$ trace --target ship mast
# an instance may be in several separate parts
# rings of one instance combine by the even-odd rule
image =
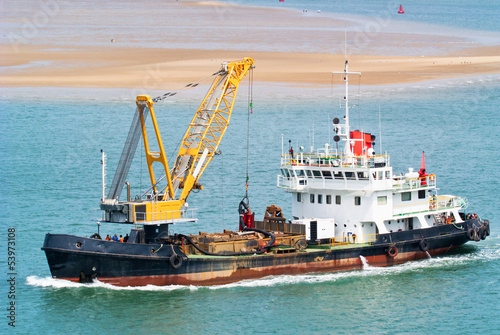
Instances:
[[[349,85],[348,81],[349,77],[349,74],[361,75],[361,72],[348,72],[348,59],[345,62],[345,68],[343,72],[332,72],[332,74],[344,74],[343,80],[345,81],[345,98],[344,96],[345,104],[345,122],[343,126],[345,130],[345,134],[342,134],[345,138],[346,143],[345,144],[344,154],[347,156],[352,156],[351,143],[350,133],[349,112]]]

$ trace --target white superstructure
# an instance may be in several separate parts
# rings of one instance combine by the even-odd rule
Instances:
[[[292,210],[293,222],[306,225],[307,240],[331,239],[335,242],[356,242],[360,243],[374,241],[378,234],[426,228],[436,225],[462,223],[463,219],[459,214],[459,209],[466,207],[467,200],[449,195],[437,196],[436,177],[425,173],[424,162],[419,172],[414,172],[412,168],[405,174],[395,175],[390,164],[389,156],[375,154],[372,145],[375,137],[368,133],[349,130],[348,81],[349,74],[360,74],[349,72],[347,60],[343,74],[346,85],[346,107],[343,125],[336,117],[334,121],[336,135],[333,140],[345,142],[343,153],[331,149],[328,143],[324,148],[311,152],[294,152],[292,148],[281,159],[281,171],[276,184],[292,194]]]

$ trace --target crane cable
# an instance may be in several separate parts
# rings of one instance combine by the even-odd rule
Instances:
[[[198,86],[202,83],[213,77],[215,77],[224,72],[224,71],[220,70],[220,71],[214,73],[210,75],[200,79],[195,83],[190,83],[179,89],[175,90],[171,92],[167,92],[164,94],[151,100],[155,102],[155,103],[163,100],[170,96],[173,96],[182,91],[189,89],[194,88]],[[166,173],[156,181],[156,183],[143,193],[139,198],[141,198],[147,194],[151,190],[155,187],[166,177]],[[177,144],[175,149],[170,156],[169,161],[171,161],[173,157],[178,150],[182,141],[182,136]],[[168,186],[163,187],[163,189],[159,192],[161,193],[165,192]],[[214,78],[211,85],[215,82],[216,78]],[[142,177],[142,164],[141,166],[141,179]],[[173,167],[171,172],[172,174],[174,169]],[[142,154],[141,157],[142,159]],[[142,183],[142,178],[141,181]]]
[[[248,202],[248,193],[249,171],[249,145],[250,135],[249,137],[250,129],[250,116],[253,112],[253,71],[249,71],[249,85],[248,100],[247,123],[247,144],[246,171],[245,194],[245,199],[246,197]]]
[[[169,96],[173,96],[182,91],[193,88],[197,87],[200,83],[204,82],[210,78],[219,74],[221,72],[219,71],[211,75],[200,79],[196,82],[190,83],[181,88],[174,90],[170,92],[166,92],[166,93],[162,95],[152,99],[152,101],[156,103],[157,102],[161,101],[169,97]]]

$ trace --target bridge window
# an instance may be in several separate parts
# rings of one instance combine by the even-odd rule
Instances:
[[[421,199],[425,199],[426,197],[426,190],[419,190],[418,193],[418,198]]]
[[[343,179],[343,177],[342,172],[338,171],[335,171],[334,174],[334,178],[337,179]]]
[[[289,171],[288,169],[283,169],[281,170],[284,177],[285,176],[288,180],[291,177],[293,177],[293,171]]]
[[[305,170],[296,170],[296,173],[297,177],[303,177],[305,176],[304,171]]]
[[[310,203],[314,203],[315,201],[315,195],[314,194],[310,194]]]
[[[358,172],[357,175],[358,175],[358,179],[363,180],[367,180],[368,178],[368,173],[366,172]]]
[[[322,178],[322,176],[321,171],[315,170],[312,171],[315,178]]]
[[[357,195],[354,199],[355,205],[357,206],[361,205],[361,198],[358,196]]]
[[[322,171],[323,177],[326,179],[332,179],[332,176],[331,171]]]
[[[322,194],[318,194],[317,201],[318,199],[318,204],[322,204]]]
[[[301,193],[297,193],[297,202],[301,202]]]
[[[311,170],[306,170],[307,177],[312,178],[313,177],[312,172]]]
[[[354,172],[345,172],[345,175],[347,179],[353,180],[355,179],[355,175]]]
[[[377,197],[378,205],[386,205],[387,203],[387,196],[379,196]]]
[[[405,192],[401,194],[401,200],[404,201],[411,201],[411,192]]]
[[[335,203],[338,205],[341,205],[341,197],[340,195],[336,195],[335,199]]]
[[[326,202],[327,204],[331,204],[332,202],[332,196],[330,195],[326,195]]]

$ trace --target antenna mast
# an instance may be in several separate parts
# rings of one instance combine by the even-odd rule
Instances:
[[[380,102],[379,104],[379,140],[380,150],[380,154],[383,154],[382,147],[382,138],[381,121],[381,115]]]
[[[347,31],[345,28],[345,39],[344,44],[345,58],[347,61]]]
[[[345,155],[352,155],[350,139],[350,134],[349,111],[349,87],[348,82],[349,78],[349,74],[354,74],[361,75],[361,72],[349,72],[348,67],[348,59],[345,62],[345,68],[343,72],[331,72],[334,74],[344,74],[343,80],[345,81],[345,98],[344,96],[345,104],[345,125],[344,123],[346,141],[345,150]]]

